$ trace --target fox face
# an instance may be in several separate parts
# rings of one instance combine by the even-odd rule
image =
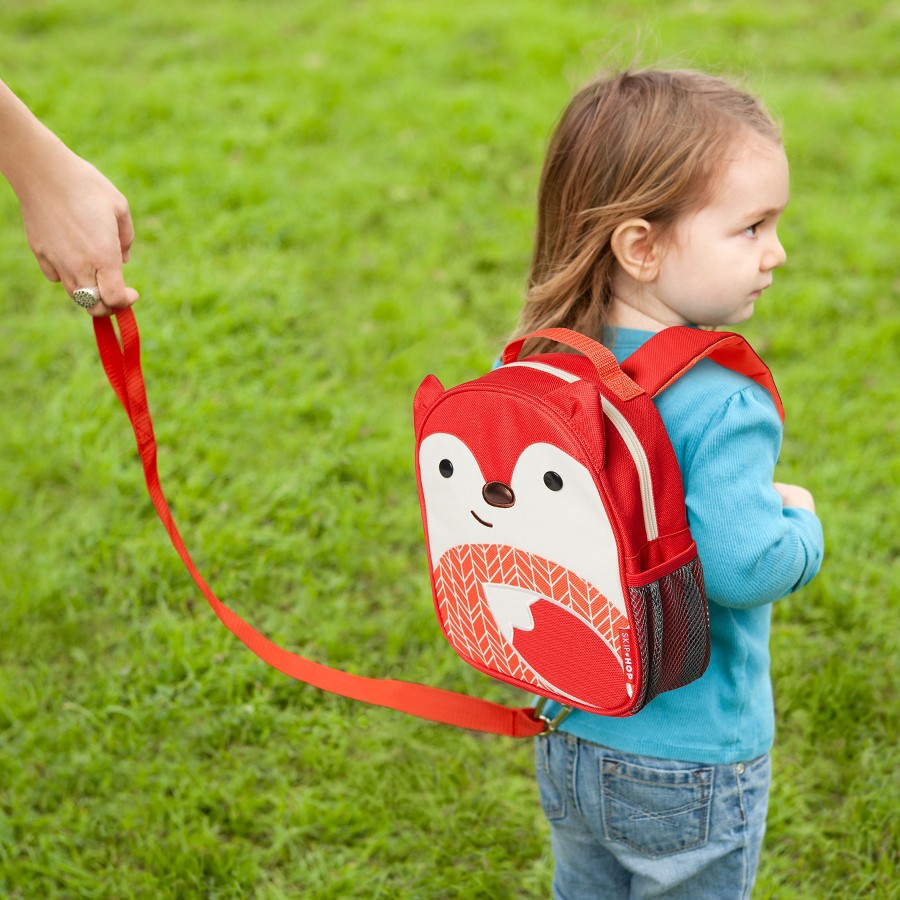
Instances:
[[[509,485],[484,473],[474,455],[460,438],[442,432],[425,437],[419,451],[420,474],[427,513],[429,547],[433,559],[439,559],[446,551],[461,544],[501,544],[515,547],[546,558],[576,573],[595,586],[624,614],[624,607],[615,539],[591,473],[580,462],[552,444],[540,442],[524,447],[516,462]]]
[[[472,415],[473,397],[458,400],[447,396],[438,415],[429,417],[420,437],[417,462],[438,616],[449,640],[463,657],[477,665],[600,712],[624,704],[632,692],[624,661],[629,635],[615,536],[592,472],[576,455],[576,449],[545,426],[529,409],[498,416],[497,398],[475,397],[473,403],[485,405],[484,414]],[[443,390],[431,384],[431,403]],[[514,407],[516,400],[506,397],[502,401]]]

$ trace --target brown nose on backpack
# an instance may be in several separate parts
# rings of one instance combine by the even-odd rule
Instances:
[[[509,508],[515,505],[515,495],[511,487],[502,482],[494,481],[485,484],[482,491],[483,498],[489,505],[499,508]]]

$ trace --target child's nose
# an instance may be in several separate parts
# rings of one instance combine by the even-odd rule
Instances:
[[[771,245],[767,250],[763,257],[761,267],[765,271],[770,271],[783,265],[786,260],[786,252],[777,236],[775,236]]]

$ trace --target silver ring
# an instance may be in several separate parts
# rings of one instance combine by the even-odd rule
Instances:
[[[99,289],[96,287],[82,287],[75,290],[72,296],[73,301],[84,309],[89,310],[96,306],[100,299]]]

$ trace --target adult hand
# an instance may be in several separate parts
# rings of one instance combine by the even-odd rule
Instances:
[[[0,80],[0,170],[9,182],[19,199],[28,242],[45,276],[52,281],[61,281],[70,296],[79,288],[97,288],[101,299],[89,312],[94,316],[110,316],[115,309],[130,307],[138,298],[138,292],[125,284],[122,267],[129,257],[134,231],[127,201],[114,185],[93,166],[78,156],[36,118],[6,85]]]
[[[129,260],[134,231],[127,200],[97,169],[59,143],[54,154],[55,160],[43,170],[43,174],[19,194],[27,239],[43,273],[50,281],[61,281],[70,296],[79,287],[98,287],[101,300],[88,312],[95,316],[109,316],[114,310],[131,306],[138,298],[138,292],[125,284],[121,265]]]

